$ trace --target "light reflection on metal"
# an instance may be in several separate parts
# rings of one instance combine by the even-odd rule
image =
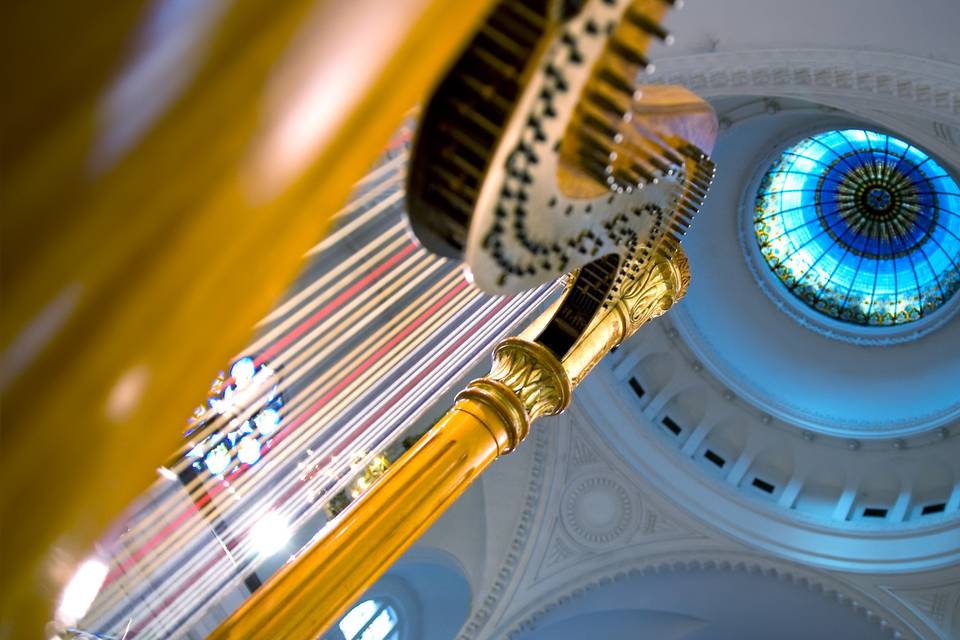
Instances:
[[[50,478],[56,501],[67,495],[71,502],[48,527],[26,527],[37,541],[18,542],[9,558],[17,586],[26,585],[54,539],[71,563],[85,554],[84,548],[134,491],[152,471],[169,439],[158,435],[185,407],[182,402],[203,379],[211,363],[223,360],[295,268],[304,238],[312,240],[323,226],[325,214],[335,210],[352,180],[371,160],[371,141],[380,142],[460,46],[462,34],[484,10],[484,3],[420,4],[407,8],[423,9],[419,20],[397,26],[408,29],[397,52],[396,72],[372,77],[353,115],[329,120],[329,135],[307,136],[309,158],[293,156],[296,170],[252,175],[270,197],[251,208],[247,187],[257,182],[232,170],[256,136],[268,141],[271,126],[259,127],[264,104],[259,93],[274,60],[285,50],[308,2],[285,3],[281,12],[273,4],[250,2],[218,36],[219,60],[239,63],[211,69],[200,89],[186,93],[191,108],[157,120],[157,130],[124,155],[122,171],[90,188],[37,196],[37,203],[13,203],[24,229],[34,214],[53,233],[59,218],[45,214],[74,199],[80,204],[63,210],[67,221],[93,222],[82,231],[109,226],[130,242],[104,245],[99,233],[79,233],[67,223],[64,234],[50,238],[57,260],[29,259],[34,248],[24,249],[13,262],[38,275],[14,282],[14,328],[22,326],[62,284],[46,276],[60,272],[65,259],[93,295],[82,300],[62,330],[71,338],[94,324],[101,329],[88,340],[52,342],[16,383],[14,419],[27,415],[38,428],[35,443],[51,440],[68,418],[88,426],[90,434],[70,442],[99,452],[107,472],[89,466]],[[149,354],[152,375],[145,399],[121,426],[139,425],[147,416],[162,427],[155,430],[104,429],[103,399],[125,368],[128,354],[141,349]],[[29,202],[32,186],[73,184],[74,141],[86,139],[86,129],[71,126],[82,119],[70,110],[49,117],[65,121],[55,132],[68,142],[37,167],[27,165],[16,183]],[[108,372],[79,390],[61,385],[56,394],[62,406],[33,404],[31,381],[55,379],[43,371],[71,373],[64,378],[78,379],[87,371]],[[167,314],[171,290],[209,305],[206,314]],[[213,230],[228,230],[234,251],[215,261],[207,254]],[[436,291],[458,312],[472,302],[458,280]],[[155,260],[152,248],[161,225],[177,226],[177,243]],[[478,313],[511,315],[538,297],[533,294],[513,306],[475,305]],[[11,467],[11,495],[26,495],[33,475]],[[183,267],[183,256],[204,256],[204,278]],[[352,390],[324,409],[344,411],[361,396]],[[98,482],[122,476],[116,495],[97,495]],[[399,401],[384,411],[388,419],[404,419],[413,409]],[[89,67],[95,74],[116,63],[109,55],[96,55]],[[91,92],[85,84],[68,102],[81,112]],[[305,422],[327,391],[299,408]],[[130,216],[130,202],[146,205],[149,215]],[[127,23],[99,22],[105,32],[123,31]],[[26,445],[10,456],[31,462],[31,448]],[[198,171],[184,172],[184,152],[198,151],[189,158]],[[274,240],[269,254],[254,240],[267,235]],[[237,282],[238,265],[251,271],[250,281]],[[13,513],[20,503],[16,497],[4,505],[4,514]],[[19,598],[3,598],[4,614],[15,607]],[[260,148],[247,167],[270,157]],[[142,274],[128,269],[131,262],[149,264]],[[305,490],[327,487],[318,475]],[[159,319],[155,327],[138,321],[146,317]],[[43,616],[32,610],[26,617],[34,623]],[[432,45],[427,52],[421,45],[428,36]],[[283,214],[286,225],[276,225],[277,214]],[[204,138],[213,129],[226,135]],[[257,22],[260,14],[276,19]],[[303,187],[283,191],[285,184]],[[255,23],[256,29],[236,28]]]
[[[349,118],[363,96],[363,90],[385,72],[391,61],[379,55],[379,51],[397,49],[401,39],[419,16],[407,3],[372,0],[353,0],[352,11],[345,11],[339,2],[318,2],[292,40],[290,48],[278,62],[268,81],[263,103],[263,122],[259,141],[252,157],[251,186],[256,197],[271,197],[300,175],[318,151]],[[351,51],[350,64],[343,64],[343,51]],[[356,47],[357,42],[376,43],[376,47]]]
[[[233,0],[207,0],[200,2],[185,0],[155,0],[148,9],[146,19],[132,39],[133,53],[101,100],[99,107],[100,133],[91,158],[97,171],[106,171],[147,132],[187,87],[202,64],[211,39],[210,35],[229,7]]]
[[[108,569],[107,565],[99,559],[91,558],[82,563],[67,584],[60,598],[57,610],[57,618],[60,623],[66,625],[72,625],[82,618],[91,606],[107,575]]]

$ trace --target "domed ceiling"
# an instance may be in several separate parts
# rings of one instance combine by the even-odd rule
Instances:
[[[960,282],[960,189],[944,168],[926,153],[894,136],[858,129],[826,131],[803,139],[786,148],[762,177],[753,214],[754,231],[764,260],[784,286],[810,307],[834,319],[865,325],[907,324],[936,312],[954,294]]]
[[[817,165],[797,152],[826,148],[814,141],[827,127],[846,132],[870,123],[856,115],[797,101],[779,100],[774,114],[767,111],[770,101],[756,100],[757,115],[733,99],[718,99],[717,108],[741,119],[719,139],[716,155],[722,170],[701,215],[684,244],[694,276],[688,297],[670,316],[700,361],[737,395],[749,399],[764,412],[814,432],[853,438],[904,437],[948,425],[960,415],[960,399],[953,381],[960,378],[960,324],[956,320],[957,299],[952,294],[958,243],[954,230],[956,187],[943,165],[911,146],[900,146],[901,155],[909,151],[926,176],[945,176],[930,190],[948,194],[915,206],[917,223],[903,228],[900,244],[909,243],[909,250],[895,250],[890,230],[873,232],[835,208],[824,211],[826,199],[847,198],[847,194],[822,195],[816,205],[820,173],[803,170],[806,162],[826,170],[836,164]],[[833,216],[826,227],[849,230],[831,236],[820,217]],[[857,243],[883,257],[865,258]],[[889,143],[895,138],[881,133],[871,139]],[[903,189],[928,191],[921,181]],[[792,170],[819,177],[789,177]],[[843,179],[823,178],[839,189]],[[842,189],[856,189],[849,177]],[[825,144],[842,142],[836,135]]]
[[[701,214],[684,243],[693,276],[687,299],[656,323],[645,328],[590,379],[581,400],[613,442],[650,481],[709,521],[753,544],[805,562],[860,571],[898,571],[948,565],[958,558],[957,512],[960,507],[960,439],[954,437],[960,403],[954,380],[960,380],[960,324],[956,298],[944,295],[938,284],[952,277],[956,188],[950,166],[909,142],[909,131],[895,135],[860,115],[793,99],[729,97],[712,101],[725,127],[715,151],[721,171]],[[845,305],[817,305],[827,288],[851,290],[869,279],[871,303],[856,302],[861,315],[844,314]],[[917,280],[929,282],[938,291],[926,305]],[[894,302],[876,303],[881,282]],[[894,313],[892,309],[915,301],[915,313]],[[805,274],[820,267],[827,276],[815,282]],[[855,252],[875,254],[869,268]],[[851,253],[860,267],[842,271]],[[909,274],[911,284],[900,284],[901,274]],[[891,225],[887,219],[913,217]],[[894,227],[902,236],[891,241]]]

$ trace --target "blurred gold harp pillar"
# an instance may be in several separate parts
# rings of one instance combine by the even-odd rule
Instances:
[[[4,98],[2,173],[2,284],[4,309],[0,331],[0,390],[3,396],[0,514],[3,584],[0,588],[0,637],[39,637],[63,585],[113,518],[154,478],[154,469],[177,447],[183,422],[212,374],[244,345],[249,333],[298,270],[302,254],[324,234],[328,220],[410,110],[429,91],[486,14],[490,0],[354,0],[239,0],[229,3],[198,3],[206,12],[219,5],[223,12],[199,32],[191,31],[202,16],[188,16],[176,38],[194,38],[162,76],[137,76],[167,50],[152,50],[163,2],[108,3],[58,0],[53,3],[17,3],[5,8],[7,62],[12,89]],[[122,115],[152,117],[125,147],[102,151]],[[148,101],[114,114],[109,102],[143,79],[139,95]]]

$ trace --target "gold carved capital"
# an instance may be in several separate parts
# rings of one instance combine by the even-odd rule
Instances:
[[[678,247],[671,251],[657,252],[649,265],[627,281],[621,288],[616,304],[624,320],[623,340],[636,332],[641,326],[663,314],[682,298],[688,288],[690,280],[689,263],[682,249]]]
[[[542,416],[559,414],[569,405],[571,398],[571,385],[561,364],[554,354],[540,344],[517,338],[507,338],[499,343],[495,349],[493,357],[493,367],[488,377],[499,381],[512,389],[520,399],[527,415],[531,421]]]
[[[562,412],[571,403],[572,385],[562,365],[553,353],[538,343],[518,338],[507,338],[500,342],[494,350],[492,370],[488,376],[471,382],[466,389],[457,396],[457,400],[473,400],[481,402],[494,410],[507,429],[507,440],[500,453],[512,451],[527,435],[531,422],[537,418]]]
[[[689,264],[681,248],[671,239],[665,239],[648,258],[640,255],[628,258],[618,268],[614,285],[602,310],[595,315],[572,347],[563,356],[562,365],[575,388],[610,350],[623,342],[649,321],[663,314],[682,298],[690,282]]]

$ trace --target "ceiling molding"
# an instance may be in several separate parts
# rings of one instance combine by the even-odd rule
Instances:
[[[487,624],[513,582],[514,576],[527,547],[542,500],[548,455],[548,447],[550,440],[550,434],[542,424],[534,430],[525,446],[534,448],[533,463],[529,473],[522,511],[516,524],[510,544],[481,600],[476,592],[474,611],[458,635],[458,640],[471,640],[477,637]]]
[[[824,569],[809,568],[793,561],[809,562],[811,558],[786,559],[723,548],[722,535],[691,535],[671,548],[641,555],[635,551],[644,534],[655,530],[659,511],[622,474],[612,469],[608,457],[575,432],[555,462],[565,461],[564,471],[546,470],[548,442],[557,435],[556,425],[539,425],[532,438],[538,451],[524,510],[503,560],[494,568],[492,585],[474,599],[479,603],[459,637],[464,640],[516,634],[550,610],[600,585],[651,572],[703,570],[756,572],[799,584],[834,598],[881,626],[889,637],[910,638],[927,635],[927,630],[917,630],[887,614],[872,596]],[[683,84],[705,97],[752,95],[803,99],[868,117],[895,130],[909,118],[930,118],[929,132],[908,134],[955,165],[960,153],[956,132],[960,123],[960,66],[896,53],[818,49],[781,49],[682,56],[658,61],[658,72],[645,81]],[[588,492],[611,505],[609,516],[584,523],[583,498]],[[629,416],[619,410],[590,414],[590,421],[612,422],[609,418]],[[548,476],[563,484],[543,490],[543,483]],[[714,500],[714,491],[702,491],[704,501]],[[683,495],[663,494],[672,501],[682,502]],[[658,491],[645,475],[642,486]],[[618,437],[607,441],[616,448],[623,440]],[[538,594],[524,604],[522,594]],[[701,518],[714,527],[710,512]],[[779,518],[796,526],[790,517]],[[644,435],[639,444],[649,444]],[[531,589],[517,589],[523,583]]]
[[[640,80],[649,83],[682,84],[706,98],[729,95],[757,95],[792,97],[809,99],[813,96],[831,96],[854,99],[852,112],[862,107],[864,97],[872,96],[873,106],[910,104],[912,113],[920,110],[947,123],[960,122],[960,65],[889,52],[835,49],[797,49],[793,48],[711,53],[665,58],[658,61],[655,73]]]
[[[715,153],[720,170],[703,208],[684,244],[695,277],[685,300],[670,313],[667,320],[675,325],[698,360],[738,396],[751,399],[758,408],[796,426],[838,437],[873,439],[914,436],[949,426],[960,417],[960,405],[949,384],[958,365],[951,355],[956,352],[960,295],[926,320],[898,328],[848,330],[797,303],[772,291],[779,283],[756,264],[752,226],[753,201],[758,183],[783,141],[806,135],[817,128],[869,125],[849,113],[791,108],[734,122],[721,136]],[[859,342],[907,342],[888,349],[864,349]],[[717,99],[718,107],[736,110],[746,99]],[[710,272],[711,278],[696,278],[698,272]],[[833,345],[841,335],[849,345]],[[718,245],[728,247],[727,251],[715,251]],[[910,370],[909,377],[896,374]]]
[[[881,586],[883,590],[899,601],[919,618],[938,631],[938,637],[947,640],[960,638],[960,577],[937,584],[918,584],[914,586]]]
[[[707,53],[664,58],[657,61],[655,74],[639,78],[641,82],[683,85],[705,98],[747,95],[801,99],[847,111],[909,136],[954,167],[960,166],[960,65],[892,52],[836,49],[807,49],[790,48]]]
[[[800,430],[767,423],[742,411],[731,396],[722,398],[706,385],[693,386],[686,398],[702,401],[704,417],[691,424],[681,419],[682,407],[671,404],[676,389],[691,389],[690,385],[665,383],[664,392],[651,390],[652,397],[635,401],[625,379],[639,374],[642,361],[620,371],[616,362],[601,365],[586,382],[577,400],[611,447],[638,471],[648,485],[706,525],[750,545],[795,561],[832,570],[869,573],[923,572],[960,563],[960,550],[956,543],[960,523],[952,497],[941,514],[918,516],[920,504],[910,496],[910,480],[896,477],[898,467],[889,455],[869,447],[849,448],[826,436],[806,438]],[[884,485],[873,485],[889,477],[903,483],[883,507],[904,517],[901,521],[860,517],[859,512],[875,503],[862,500],[878,493]],[[822,495],[824,463],[841,475],[820,518],[803,503],[809,489],[814,497]],[[674,409],[684,431],[676,436],[661,425],[661,418]],[[751,486],[753,476],[776,482],[776,490],[769,495]],[[688,366],[673,367],[675,376],[694,381],[701,375]],[[725,457],[723,466],[712,464],[705,454],[708,448]],[[659,354],[663,344],[651,344],[656,334],[644,334],[644,345]],[[930,454],[915,452],[932,467]],[[941,490],[954,491],[955,477]],[[779,464],[787,465],[777,474]]]
[[[488,638],[517,638],[524,632],[534,629],[545,614],[599,587],[641,576],[662,573],[693,571],[743,572],[766,576],[822,594],[825,598],[833,600],[875,624],[883,637],[901,639],[921,638],[925,634],[883,613],[883,607],[871,597],[856,587],[832,576],[778,559],[741,552],[685,548],[679,551],[665,552],[640,556],[618,557],[616,561],[603,565],[595,564],[580,576],[566,579],[563,587],[529,602]]]

